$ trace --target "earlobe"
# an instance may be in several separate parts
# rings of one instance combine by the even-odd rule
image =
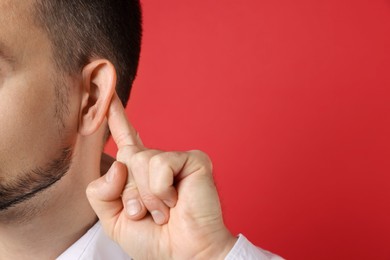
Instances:
[[[116,81],[116,73],[115,68],[112,63],[105,59],[98,59],[100,60],[95,60],[85,66],[82,71],[83,89],[80,111],[79,126],[79,133],[85,136],[90,135],[97,131],[102,124],[105,118],[113,95],[115,91]]]

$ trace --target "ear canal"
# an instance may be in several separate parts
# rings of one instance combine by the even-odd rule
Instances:
[[[86,104],[82,111],[82,114],[84,114],[88,113],[88,110],[95,106],[98,100],[99,96],[99,90],[97,86],[93,83],[91,83],[90,88],[89,94],[87,98]]]

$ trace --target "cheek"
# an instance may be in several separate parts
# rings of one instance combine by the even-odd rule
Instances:
[[[48,158],[52,158],[60,148],[61,141],[58,120],[54,117],[56,107],[54,91],[54,86],[47,84],[48,81],[41,81],[33,80],[20,76],[4,82],[0,90],[0,124],[1,128],[0,135],[0,172],[17,172],[34,168],[45,163]]]

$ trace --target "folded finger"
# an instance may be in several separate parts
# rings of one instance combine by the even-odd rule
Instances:
[[[183,152],[167,152],[156,155],[151,159],[149,167],[149,184],[151,192],[156,196],[161,199],[164,203],[170,207],[174,207],[177,201],[177,192],[174,186],[175,182],[175,176],[179,174],[183,168],[188,158],[188,154]]]
[[[167,205],[159,198],[153,194],[150,189],[149,184],[149,165],[150,159],[156,154],[161,153],[160,151],[152,150],[148,150],[136,154],[136,155],[131,158],[130,169],[134,177],[142,202],[150,213],[156,223],[161,225],[167,223],[169,216],[169,209]]]

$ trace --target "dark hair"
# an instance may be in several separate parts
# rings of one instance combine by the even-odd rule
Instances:
[[[47,33],[52,44],[55,62],[59,69],[71,74],[79,72],[93,57],[105,58],[109,60],[114,64],[117,74],[117,83],[116,90],[123,104],[126,105],[130,92],[133,81],[136,75],[140,53],[141,37],[142,32],[141,17],[141,9],[139,0],[37,0],[35,7],[35,16],[40,24]]]

